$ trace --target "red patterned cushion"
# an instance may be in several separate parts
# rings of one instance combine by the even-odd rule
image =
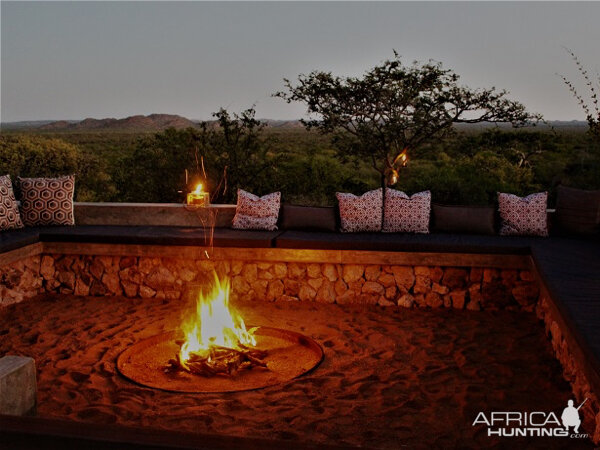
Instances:
[[[425,191],[414,194],[410,197],[403,192],[392,189],[386,189],[384,221],[383,232],[390,232],[417,233],[429,233],[429,224],[431,205],[431,195],[430,191]]]
[[[65,176],[57,178],[18,178],[18,181],[21,193],[21,216],[25,225],[30,226],[59,225],[74,225],[73,201],[74,189],[74,176]]]
[[[360,196],[356,196],[350,193],[336,193],[339,206],[341,226],[341,231],[346,232],[381,231],[382,211],[382,188],[367,192]]]
[[[0,231],[22,228],[24,226],[20,216],[18,206],[14,194],[12,186],[11,179],[9,175],[0,176]]]
[[[502,193],[498,193],[499,212],[501,219],[500,235],[527,236],[548,236],[547,217],[547,192],[541,192],[532,194],[522,198],[512,194]]]
[[[255,230],[276,230],[281,198],[281,192],[276,192],[260,197],[238,188],[236,212],[232,224],[232,228],[236,229]]]

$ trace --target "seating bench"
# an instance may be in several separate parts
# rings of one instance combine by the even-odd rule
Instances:
[[[483,235],[451,234],[414,234],[392,233],[347,233],[296,231],[286,231],[275,238],[275,247],[280,248],[303,249],[352,250],[386,251],[397,252],[423,252],[493,254],[510,254],[529,255],[531,243],[544,238],[487,236]]]
[[[0,254],[21,248],[39,242],[39,230],[36,228],[22,228],[24,229],[0,232]]]

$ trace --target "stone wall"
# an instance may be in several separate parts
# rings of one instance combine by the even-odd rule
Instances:
[[[564,378],[570,383],[573,392],[579,404],[587,398],[588,399],[581,409],[580,414],[584,430],[592,432],[592,439],[596,444],[600,443],[600,402],[598,396],[594,393],[584,372],[575,358],[571,350],[558,322],[554,316],[550,307],[549,300],[544,293],[542,294],[537,305],[536,312],[538,317],[544,321],[546,333],[552,344],[556,358],[562,364]]]
[[[42,255],[40,269],[45,291],[97,296],[116,295],[178,299],[192,283],[209,283],[215,270],[220,276],[227,275],[231,280],[233,299],[257,301],[312,301],[344,304],[355,303],[388,306],[396,305],[404,307],[441,307],[476,310],[485,309],[519,309],[533,311],[539,294],[538,285],[529,271],[474,268],[372,265],[310,264],[287,262],[274,263],[266,262],[190,260],[166,258],[50,255]]]
[[[40,256],[33,256],[12,263],[4,266],[0,267],[0,307],[6,305],[24,300],[32,297],[42,292],[42,279],[40,275]]]

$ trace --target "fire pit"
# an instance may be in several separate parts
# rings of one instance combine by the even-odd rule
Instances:
[[[295,332],[269,327],[246,327],[242,318],[229,304],[230,286],[228,280],[221,281],[215,273],[212,290],[206,295],[201,288],[197,291],[196,312],[187,319],[181,329],[154,336],[136,343],[122,352],[117,359],[117,366],[120,373],[130,380],[142,385],[167,391],[197,393],[242,391],[256,389],[281,383],[296,378],[315,368],[323,359],[323,350],[314,340]]]

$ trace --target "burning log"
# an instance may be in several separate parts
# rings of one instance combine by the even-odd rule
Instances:
[[[176,358],[169,361],[166,371],[181,370],[197,375],[204,376],[227,375],[231,376],[243,369],[250,369],[254,367],[260,367],[267,368],[266,363],[262,360],[267,356],[267,352],[259,349],[253,349],[240,345],[240,350],[226,347],[216,346],[211,347],[208,352],[196,353],[190,353],[189,357],[185,362],[181,361],[180,355],[176,353]]]
[[[264,351],[256,349],[257,344],[254,335],[256,328],[247,329],[244,320],[230,305],[230,286],[229,279],[220,280],[215,271],[213,287],[207,290],[200,289],[197,293],[195,313],[190,314],[182,326],[184,339],[175,341],[180,347],[175,359],[171,359],[165,368],[166,372],[180,370],[197,375],[205,376],[224,375],[232,375],[241,369],[257,367],[266,367],[266,363],[262,361],[268,354]]]

